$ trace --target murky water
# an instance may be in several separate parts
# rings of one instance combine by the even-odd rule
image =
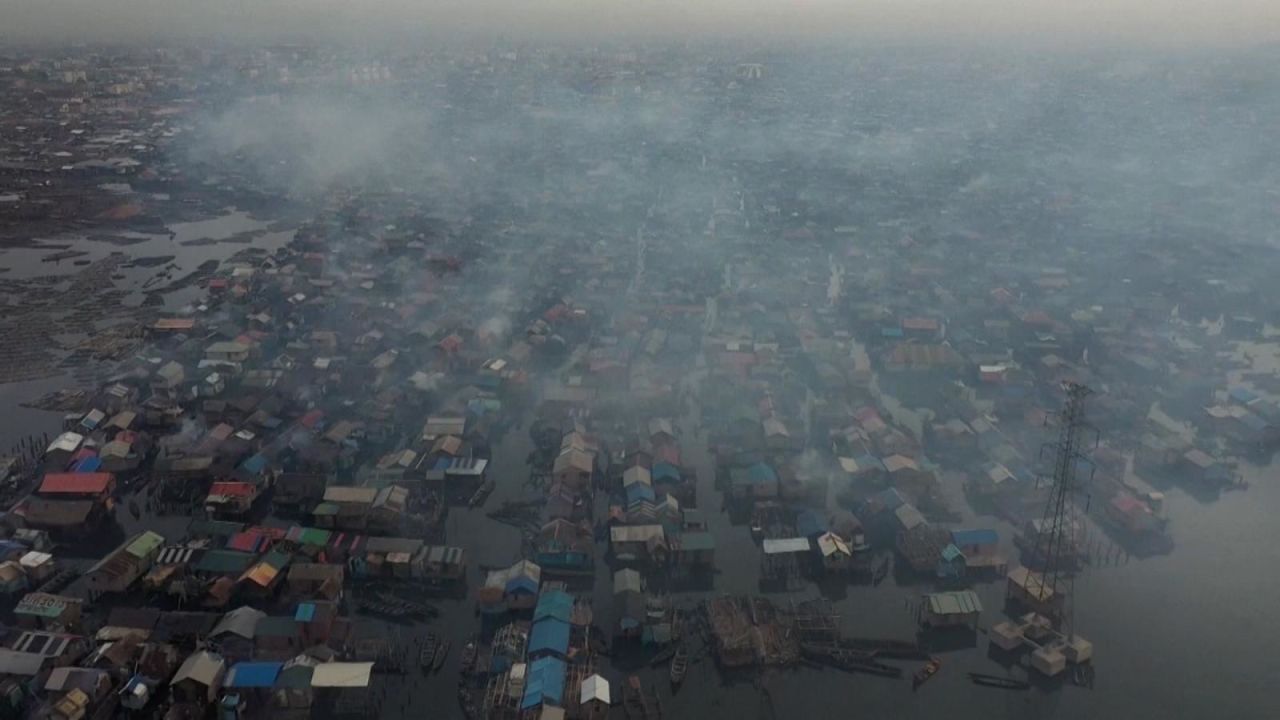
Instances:
[[[0,265],[7,269],[2,278],[9,280],[70,275],[81,271],[87,262],[95,262],[117,253],[142,263],[131,267],[127,263],[116,270],[118,286],[129,290],[130,294],[124,301],[127,306],[141,304],[147,292],[157,289],[196,270],[201,264],[211,260],[223,261],[249,246],[270,252],[283,247],[293,238],[293,231],[267,232],[268,223],[254,219],[246,212],[228,208],[222,215],[208,219],[170,224],[165,233],[126,231],[105,234],[137,241],[130,244],[113,243],[93,236],[71,235],[36,240],[34,247],[0,248]],[[202,292],[199,288],[183,288],[167,295],[165,301],[166,308],[177,309],[199,298]],[[64,259],[55,259],[60,252],[75,252],[84,254]],[[154,258],[170,258],[158,266],[146,261]],[[237,235],[244,240],[240,242],[226,242]]]

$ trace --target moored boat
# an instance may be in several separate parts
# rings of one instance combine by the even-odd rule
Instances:
[[[1028,682],[1009,677],[979,673],[974,672],[970,672],[969,677],[974,684],[990,687],[1018,690],[1025,690],[1031,687]]]
[[[442,667],[447,657],[450,647],[450,641],[444,640],[439,643],[434,656],[431,667],[432,671],[439,671]]]
[[[850,649],[828,644],[810,643],[801,643],[801,652],[803,657],[846,671],[857,672],[885,677],[901,677],[902,668],[876,661],[876,653]]]
[[[679,687],[683,681],[688,668],[688,653],[682,648],[677,650],[672,659],[670,669],[670,680],[673,688]]]
[[[471,672],[475,663],[478,652],[478,647],[477,643],[474,639],[467,642],[462,648],[461,663],[461,671],[464,675]]]
[[[422,647],[419,654],[419,666],[425,672],[430,671],[434,663],[437,652],[439,648],[439,640],[435,634],[429,633],[424,639]]]
[[[928,663],[915,673],[913,677],[913,690],[924,684],[935,675],[940,668],[941,664],[941,660],[937,658],[931,658]]]

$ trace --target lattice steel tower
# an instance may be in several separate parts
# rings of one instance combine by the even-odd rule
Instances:
[[[1054,455],[1052,482],[1043,513],[1041,530],[1036,539],[1035,555],[1042,564],[1043,587],[1051,590],[1052,596],[1059,605],[1055,606],[1059,630],[1069,637],[1073,634],[1073,586],[1077,560],[1076,529],[1078,523],[1074,498],[1082,488],[1076,473],[1082,463],[1092,470],[1092,462],[1080,449],[1087,433],[1092,434],[1095,445],[1098,433],[1084,419],[1084,400],[1091,392],[1086,386],[1067,381],[1063,385],[1066,395],[1066,403],[1059,415],[1059,436],[1057,441],[1045,446],[1044,451],[1052,450]]]

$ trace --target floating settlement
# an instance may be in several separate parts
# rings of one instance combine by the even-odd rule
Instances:
[[[305,201],[275,187],[241,154],[197,161],[173,151],[196,128],[205,68],[223,63],[165,51],[129,62],[24,59],[3,70],[5,95],[43,98],[3,114],[0,208],[55,234],[107,222],[115,239],[166,244],[164,224],[241,207],[235,222],[261,223],[193,247],[246,246],[181,269],[116,252],[53,259],[62,274],[0,280],[4,293],[24,299],[3,317],[5,380],[58,376],[67,386],[30,403],[61,415],[58,429],[23,439],[2,465],[6,503],[0,547],[0,714],[10,718],[397,717],[441,706],[473,718],[657,718],[671,711],[673,690],[787,666],[840,682],[831,668],[918,690],[969,648],[974,683],[1006,689],[1091,683],[1093,645],[1076,632],[1072,580],[1081,572],[1174,548],[1163,492],[1175,486],[1206,499],[1240,487],[1238,459],[1273,450],[1280,439],[1279,383],[1246,349],[1262,332],[1236,285],[1207,284],[1227,269],[1221,254],[1195,246],[1134,248],[1104,239],[1050,263],[989,228],[1019,225],[1018,211],[993,202],[994,223],[957,231],[843,201],[932,190],[764,160],[709,157],[693,136],[641,152],[639,138],[526,142],[485,172],[410,193],[397,184],[336,184]],[[657,54],[598,56],[571,70],[583,108],[654,101],[678,79],[689,92],[765,114],[784,100],[766,65],[732,63],[683,68]],[[557,56],[499,51],[450,57],[438,85],[458,128],[515,104],[538,127],[544,92],[535,80]],[[367,100],[391,87],[442,111],[445,101],[406,82],[420,65],[366,65],[297,50],[227,61],[277,108],[299,84],[333,82]],[[510,182],[533,166],[554,168],[563,185]],[[1099,267],[1160,266],[1123,283]],[[698,177],[697,192],[664,187],[676,172]],[[1045,457],[1039,449],[1066,436],[1070,451]],[[791,94],[828,92],[795,79]]]

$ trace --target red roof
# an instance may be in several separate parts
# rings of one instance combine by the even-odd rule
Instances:
[[[936,331],[940,328],[937,320],[933,318],[923,317],[907,317],[902,320],[902,328],[905,330],[928,331]]]
[[[299,424],[309,429],[313,429],[320,421],[324,416],[324,411],[316,409],[311,411],[306,414],[299,420]]]
[[[1052,325],[1054,321],[1046,312],[1037,310],[1029,312],[1021,317],[1023,323],[1035,325]]]
[[[267,549],[267,538],[262,534],[250,531],[236,533],[226,542],[226,548],[244,552],[258,553]]]
[[[654,457],[662,461],[680,467],[680,451],[678,445],[674,444],[663,443],[654,448]]]
[[[105,492],[113,480],[113,475],[109,473],[54,473],[45,475],[38,492],[44,494],[99,494]]]
[[[239,482],[215,482],[211,487],[208,496],[215,496],[238,497],[247,497],[253,495],[255,491],[255,486],[249,483]]]
[[[1121,494],[1114,497],[1111,502],[1117,510],[1126,515],[1133,515],[1148,512],[1149,510],[1145,503],[1132,496]]]

